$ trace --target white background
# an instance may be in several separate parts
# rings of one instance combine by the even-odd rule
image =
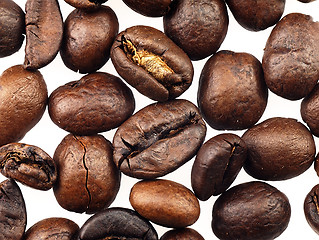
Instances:
[[[287,195],[291,203],[292,215],[288,228],[278,239],[315,239],[319,236],[310,228],[305,219],[303,211],[304,198],[313,186],[319,183],[319,179],[316,174],[312,165],[306,172],[299,176],[285,181],[269,182]],[[38,221],[50,217],[63,217],[71,219],[81,226],[90,216],[85,214],[80,214],[69,212],[61,208],[56,201],[52,190],[46,191],[35,190],[20,184],[26,203],[28,219],[27,229]],[[251,53],[261,61],[266,41],[272,28],[259,32],[250,32],[241,27],[235,20],[229,10],[230,23],[226,38],[220,49]],[[42,120],[20,141],[25,143],[35,145],[46,151],[49,155],[53,156],[55,149],[67,133],[52,123],[46,110]],[[120,31],[134,25],[147,25],[152,26],[163,31],[162,18],[151,18],[140,15],[131,10],[120,0],[109,0],[106,4],[114,10],[119,19]],[[57,87],[71,81],[80,79],[82,75],[65,68],[59,54],[52,63],[40,70],[46,81],[49,94]],[[259,122],[272,117],[290,117],[302,121],[300,115],[300,101],[288,101],[269,92],[268,104],[264,114]],[[217,197],[211,197],[207,202],[201,202],[201,214],[199,220],[191,227],[198,231],[205,239],[217,239],[211,229],[211,215],[213,204]],[[311,15],[315,20],[319,21],[319,1],[307,4],[301,3],[296,0],[287,0],[284,15],[293,12],[299,12]],[[118,195],[111,206],[117,206],[131,208],[128,198],[131,187],[138,180],[122,175],[121,186]],[[191,189],[190,176],[191,169],[194,159],[174,172],[163,177],[180,183]],[[193,62],[195,73],[192,86],[179,98],[186,98],[196,104],[196,100],[199,76],[206,59],[199,61]],[[13,65],[22,64],[24,60],[24,44],[20,51],[8,57],[0,59],[0,73]],[[133,89],[136,101],[136,111],[153,102]],[[245,182],[255,180],[242,170],[232,186]],[[59,0],[64,21],[73,8],[61,0]],[[110,60],[100,71],[107,72],[118,76]],[[208,126],[206,140],[223,132],[214,130]],[[155,225],[159,237],[169,229]],[[115,129],[103,134],[108,140],[112,141]],[[15,0],[24,10],[25,0]],[[241,137],[244,131],[234,131]],[[319,141],[315,138],[316,144],[319,149]],[[1,175],[0,182],[6,178]]]

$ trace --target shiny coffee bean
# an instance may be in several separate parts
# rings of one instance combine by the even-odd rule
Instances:
[[[208,200],[212,195],[216,196],[225,191],[230,186],[237,176],[243,165],[247,155],[247,147],[243,140],[235,134],[225,133],[216,136],[210,139],[202,145],[198,152],[193,165],[191,175],[191,181],[193,190],[198,198],[203,201]]]
[[[22,195],[21,191],[19,187],[14,180],[10,179],[4,181],[0,183],[0,239],[7,240],[17,240],[21,239],[25,231],[27,220],[26,209],[24,199]]]
[[[114,135],[113,144],[114,148],[113,155],[113,159],[116,165],[124,174],[137,178],[149,179],[163,176],[173,171],[188,161],[194,156],[204,140],[206,133],[206,126],[200,115],[196,106],[187,100],[173,100],[168,102],[151,104],[137,112],[120,126]]]
[[[65,2],[66,2],[72,6],[79,9],[93,10],[99,8],[101,4],[105,3],[108,0],[65,0]]]
[[[319,235],[319,184],[316,184],[307,195],[304,201],[304,212],[306,219],[308,223],[315,232]]]
[[[56,198],[58,202],[64,209],[80,213],[85,212],[91,214],[108,207],[114,200],[118,192],[120,184],[120,174],[112,160],[112,144],[101,135],[83,136],[77,136],[69,134],[62,141],[57,148],[53,156],[58,168],[58,178],[53,190]]]
[[[212,227],[214,233],[219,239],[230,240],[238,239],[253,240],[272,240],[279,236],[287,228],[291,214],[291,207],[288,199],[284,194],[274,187],[266,183],[260,182],[249,182],[235,186],[228,190],[219,197],[214,204],[213,210]]]
[[[133,10],[145,16],[152,17],[160,17],[165,15],[169,12],[170,8],[170,6],[173,0],[123,0],[124,3]]]
[[[86,75],[78,81],[70,82],[58,88],[51,93],[49,100],[48,110],[51,118],[54,123],[61,128],[76,135],[89,135],[110,130],[117,127],[130,116],[131,116],[135,108],[135,101],[132,91],[117,77],[110,74],[100,72]]]
[[[189,88],[192,82],[194,73],[193,66],[189,58],[182,49],[181,49],[162,32],[154,28],[146,26],[134,26],[125,30],[118,35],[111,49],[111,59],[119,75],[138,91],[142,94],[156,101],[165,101],[176,98]]]
[[[24,40],[25,26],[25,15],[22,9],[12,0],[1,0],[0,5],[0,58],[2,58],[11,55],[16,52],[20,49],[22,45]]]
[[[264,53],[262,64],[266,83],[269,89],[276,94],[286,99],[295,100],[301,99],[311,92],[319,78],[319,53],[317,50],[319,47],[319,23],[312,20],[311,16],[306,15],[299,13],[290,13],[280,20],[272,31],[267,41]]]
[[[16,65],[4,71],[0,78],[0,123],[1,121],[0,130],[1,133],[0,138],[0,146],[13,142],[17,142],[23,138],[25,134],[35,126],[41,118],[45,110],[47,102],[48,96],[46,84],[43,77],[39,71],[29,71],[24,69],[22,65]]]
[[[204,239],[196,230],[189,228],[181,228],[179,229],[175,229],[167,231],[160,239],[161,240],[204,240]]]
[[[56,56],[60,48],[62,40],[63,32],[63,21],[58,1],[56,0],[27,0],[26,5],[26,13],[25,17],[26,29],[26,39],[25,56],[24,67],[28,69],[38,69],[43,67],[49,64]]]
[[[123,208],[110,208],[105,210],[104,210],[97,213],[87,220],[81,228],[79,234],[79,240],[89,240],[112,239],[153,240],[157,240],[158,236],[155,229],[149,222],[134,211],[129,209]]]
[[[48,154],[38,147],[21,143],[12,143],[5,145],[0,148],[0,170],[3,175],[9,178],[12,178],[30,187],[41,190],[48,190],[52,188],[57,178],[57,172],[56,165],[52,158]]]
[[[248,148],[248,157],[244,164],[244,168],[248,174],[258,179],[265,180],[283,180],[295,177],[303,173],[311,166],[314,161],[316,150],[314,139],[312,135],[306,127],[301,123],[294,119],[288,118],[281,118],[277,117],[268,119],[246,131],[242,137]]]
[[[191,60],[200,60],[211,55],[217,51],[224,40],[228,29],[229,20],[226,6],[224,0],[197,0],[193,1],[185,0],[181,0],[177,1],[173,1],[170,12],[164,17],[164,33],[170,38],[181,48],[187,53]]]
[[[152,222],[162,226],[174,228],[182,228],[191,225],[196,222],[200,214],[200,205],[195,195],[186,187],[178,183],[168,180],[146,180],[138,182],[132,187],[129,200],[132,206],[139,214]]]
[[[76,240],[79,229],[79,227],[77,224],[70,220],[65,218],[59,218],[54,217],[50,218],[44,219],[36,223],[27,230],[23,239],[24,240],[38,240],[42,239],[49,240]]]

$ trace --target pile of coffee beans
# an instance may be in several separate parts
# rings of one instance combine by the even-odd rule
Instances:
[[[184,240],[223,239],[227,240],[316,239],[319,233],[319,159],[317,155],[319,128],[319,22],[319,1],[284,0],[24,0],[0,0],[0,240],[98,240],[105,239]]]

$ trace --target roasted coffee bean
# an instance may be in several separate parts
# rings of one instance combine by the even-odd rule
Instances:
[[[112,239],[142,240],[157,240],[158,236],[155,229],[149,222],[134,211],[129,209],[123,208],[109,208],[98,213],[94,215],[86,221],[80,230],[79,235],[79,240],[89,240]]]
[[[9,178],[12,178],[30,187],[41,190],[48,190],[53,187],[57,177],[57,172],[56,165],[52,158],[48,154],[38,147],[21,143],[12,143],[5,145],[0,148],[0,170],[3,175]]]
[[[189,228],[180,228],[182,229],[178,229],[170,230],[163,235],[162,236],[160,239],[161,240],[204,240],[204,239],[198,232],[193,229]]]
[[[80,213],[85,212],[91,214],[108,207],[114,200],[118,192],[120,184],[120,174],[112,160],[112,144],[101,135],[83,136],[77,136],[69,134],[62,141],[57,148],[53,156],[58,168],[58,178],[53,190],[56,198],[58,202],[64,209]]]
[[[49,64],[56,56],[60,48],[62,40],[63,32],[63,21],[58,1],[56,0],[27,0],[26,5],[26,13],[25,17],[26,31],[26,37],[25,58],[24,67],[28,69],[38,69],[43,67]]]
[[[150,17],[160,17],[166,15],[170,9],[170,6],[173,0],[123,0],[124,3],[133,10],[143,15]]]
[[[129,117],[134,112],[135,106],[135,101],[132,91],[117,77],[110,74],[100,72],[86,75],[78,81],[70,82],[54,90],[50,96],[48,108],[51,119],[59,127],[67,131],[77,135],[89,135],[110,130],[117,127]]]
[[[280,96],[287,99],[294,100],[301,99],[311,92],[319,78],[319,53],[317,50],[319,47],[319,23],[313,21],[311,16],[306,15],[299,13],[292,13],[287,15],[280,21],[277,24],[271,33],[267,41],[262,62],[266,84],[271,91]]]
[[[65,21],[63,41],[60,52],[64,64],[71,70],[82,73],[88,73],[93,72],[99,69],[108,61],[110,54],[110,49],[116,36],[118,33],[119,25],[117,17],[113,10],[106,6],[102,6],[94,11],[88,11],[77,9],[71,12]]]
[[[304,3],[309,3],[314,1],[316,0],[297,0]]]
[[[319,184],[316,184],[307,195],[304,201],[304,212],[306,219],[308,223],[315,232],[319,235]]]
[[[249,182],[235,186],[228,190],[219,197],[214,204],[213,210],[212,227],[214,233],[219,239],[230,240],[238,239],[253,240],[271,240],[277,237],[287,228],[291,214],[291,207],[288,199],[284,194],[274,187],[266,183],[260,182]]]
[[[20,189],[18,185],[16,184],[14,180],[10,179],[4,181],[0,183],[0,239],[7,240],[18,240],[22,239],[22,237],[25,231],[27,219],[26,212],[25,202]]]
[[[29,71],[24,69],[22,65],[16,65],[4,71],[0,78],[0,123],[1,121],[0,130],[1,133],[0,138],[0,146],[4,145],[11,142],[17,142],[23,138],[26,133],[34,127],[41,118],[45,110],[47,102],[48,96],[46,84],[43,77],[39,71]]]
[[[105,3],[108,0],[65,0],[65,2],[66,2],[72,6],[79,9],[84,9],[89,10],[99,8],[101,4]]]
[[[162,103],[154,103],[142,109],[131,117],[120,126],[114,135],[113,144],[114,148],[113,155],[113,159],[117,167],[125,174],[137,178],[149,179],[159,177],[173,171],[185,163],[193,157],[203,142],[206,134],[206,126],[200,115],[196,106],[187,100],[174,100]]]
[[[164,18],[164,33],[170,38],[180,47],[185,51],[192,60],[200,60],[211,55],[217,51],[224,40],[228,29],[229,20],[226,6],[224,0],[197,0],[193,1],[185,0],[173,1],[171,10]]]
[[[235,134],[225,133],[216,136],[210,139],[202,145],[198,152],[193,165],[191,175],[191,181],[193,190],[198,198],[203,201],[208,200],[212,195],[216,196],[225,191],[230,186],[237,176],[242,167],[247,156],[247,147],[243,140]]]
[[[312,135],[306,127],[301,123],[294,119],[288,118],[271,118],[261,123],[246,131],[242,137],[248,148],[248,157],[244,164],[244,168],[248,174],[258,179],[265,180],[286,180],[298,176],[307,170],[314,161],[316,150],[314,139]]]
[[[25,15],[22,9],[12,0],[1,0],[0,5],[0,58],[5,57],[11,55],[16,52],[20,49],[22,45],[24,40],[25,26]]]
[[[39,240],[43,239],[48,240],[76,240],[79,229],[79,227],[77,224],[70,220],[65,218],[48,218],[40,221],[35,224],[28,229],[24,236],[23,240]]]
[[[263,73],[261,64],[257,58],[250,54],[246,53],[235,53],[231,51],[220,51],[209,59],[204,66],[201,73],[198,92],[198,105],[203,117],[212,128],[220,130],[240,130],[252,127],[261,117],[266,107],[268,98],[268,90],[264,81]]]
[[[129,199],[132,206],[139,214],[152,222],[162,226],[176,228],[182,228],[191,225],[196,222],[200,214],[200,206],[197,198],[188,188],[178,183],[168,180],[146,180],[138,182],[132,187]]]
[[[240,25],[246,29],[252,31],[258,31],[263,30],[267,28],[276,24],[280,19],[283,13],[285,8],[285,4],[286,0],[270,0],[266,1],[262,0],[225,0],[235,18]]]
[[[111,59],[119,75],[138,91],[144,95],[156,101],[165,101],[176,98],[189,88],[192,82],[194,72],[192,63],[187,55],[171,40],[162,32],[154,28],[146,26],[133,26],[120,33],[117,37],[111,49]]]

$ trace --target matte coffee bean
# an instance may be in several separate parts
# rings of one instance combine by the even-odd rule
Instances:
[[[228,29],[229,20],[226,6],[224,0],[197,0],[193,1],[185,0],[179,0],[172,3],[170,12],[164,17],[164,33],[170,38],[187,53],[191,60],[198,60],[203,59],[211,55],[217,51],[224,40]]]
[[[58,168],[58,178],[53,190],[56,198],[61,207],[67,210],[80,213],[85,212],[91,214],[108,207],[114,200],[118,192],[120,184],[120,174],[112,160],[112,144],[101,135],[83,136],[77,136],[69,134],[62,141],[57,148],[53,156]]]
[[[94,11],[88,11],[77,9],[71,12],[65,21],[64,28],[64,33],[63,40],[60,52],[64,64],[70,69],[76,72],[85,73],[91,73],[101,68],[109,59],[110,53],[110,49],[116,36],[118,33],[119,25],[117,17],[114,11],[110,7],[102,6]]]
[[[30,187],[41,190],[48,190],[53,187],[57,178],[57,172],[56,165],[52,158],[45,152],[41,148],[31,145],[20,143],[11,143],[6,145],[5,145],[0,148],[0,170],[3,175],[9,178],[12,178]]]
[[[220,194],[226,190],[230,186],[237,176],[242,167],[247,156],[247,147],[243,140],[235,134],[225,133],[216,136],[210,139],[202,145],[198,152],[193,165],[191,175],[191,181],[193,190],[195,194],[200,200],[205,201],[209,199],[213,195],[215,196]]]
[[[14,180],[10,179],[4,181],[0,183],[0,239],[11,240],[18,240],[22,239],[23,234],[24,234],[27,222],[26,208],[23,196],[19,187]]]
[[[220,130],[240,130],[252,127],[261,117],[266,107],[268,98],[268,90],[264,81],[263,73],[261,64],[257,58],[250,54],[246,53],[235,53],[231,51],[221,51],[208,59],[202,70],[200,77],[197,100],[199,108],[203,117],[212,128]]]
[[[181,49],[162,32],[154,28],[146,26],[134,26],[125,30],[118,35],[111,49],[111,59],[115,68],[119,75],[133,87],[142,94],[156,101],[165,101],[176,98],[189,88],[192,82],[194,73],[193,66],[189,58],[182,49]]]
[[[132,187],[129,200],[132,206],[139,214],[152,222],[162,226],[174,228],[182,228],[191,225],[196,222],[200,214],[200,205],[195,195],[186,187],[178,183],[168,180],[146,180],[138,182]]]
[[[133,10],[145,16],[152,17],[160,17],[165,15],[169,12],[170,8],[170,6],[173,0],[123,0],[124,3]]]
[[[12,0],[1,0],[0,5],[0,37],[1,35],[0,42],[0,58],[2,58],[11,55],[16,52],[20,49],[22,45],[24,40],[25,26],[25,15],[22,9]]]
[[[189,228],[182,228],[180,229],[176,229],[170,230],[163,235],[162,236],[160,239],[161,240],[204,240],[204,239],[196,230]]]
[[[108,0],[65,0],[65,2],[66,2],[72,6],[79,9],[93,10],[99,8],[101,4],[105,3]]]
[[[206,126],[200,115],[196,106],[187,100],[173,100],[168,102],[152,104],[142,109],[136,113],[121,125],[117,130],[113,139],[113,159],[116,165],[124,174],[137,178],[149,179],[163,176],[173,171],[191,159],[196,153],[202,144],[206,134]]]
[[[304,201],[304,213],[307,221],[309,225],[319,236],[319,184],[316,184],[307,195]]]
[[[286,0],[270,0],[266,1],[260,0],[225,0],[235,18],[240,25],[246,29],[252,31],[260,31],[266,29],[271,26],[275,25],[280,19],[283,13],[285,8],[285,4]]]
[[[267,41],[264,53],[262,64],[266,83],[269,89],[276,94],[286,99],[295,100],[301,99],[311,92],[319,78],[319,54],[317,50],[319,47],[319,23],[313,21],[311,16],[306,15],[299,13],[292,13],[287,15],[279,21],[271,33]]]
[[[124,208],[111,208],[104,210],[97,213],[87,220],[81,228],[79,234],[79,240],[89,240],[112,239],[145,240],[157,240],[158,236],[156,231],[152,225],[133,210]]]
[[[24,67],[28,69],[38,69],[43,67],[49,64],[56,56],[60,48],[62,40],[63,32],[63,21],[58,1],[56,0],[27,0],[26,5],[26,13],[25,17],[26,31],[26,39],[25,56]]]
[[[246,131],[242,137],[248,148],[248,157],[244,164],[244,168],[247,173],[255,178],[263,180],[286,180],[298,176],[307,170],[312,164],[314,162],[316,150],[314,139],[312,135],[306,127],[301,123],[294,119],[288,118],[281,118],[277,117],[268,119]]]
[[[0,123],[1,121],[0,130],[1,133],[0,138],[0,146],[13,142],[17,142],[23,138],[25,134],[35,126],[41,118],[45,110],[47,102],[48,96],[46,84],[43,77],[39,71],[29,71],[24,69],[22,65],[16,65],[4,71],[0,77]]]
[[[44,219],[36,223],[27,230],[23,239],[24,240],[39,240],[43,239],[48,240],[76,240],[79,229],[79,227],[77,224],[70,220],[65,218],[59,218],[54,217],[50,218]]]
[[[58,88],[51,93],[49,100],[48,110],[51,118],[54,123],[61,128],[76,135],[89,135],[110,130],[117,127],[129,117],[131,116],[135,108],[135,101],[132,91],[117,77],[107,73],[98,72],[86,75],[78,81],[70,82]]]
[[[214,233],[219,239],[230,240],[236,239],[255,240],[271,240],[281,235],[288,226],[291,214],[291,209],[289,201],[285,194],[269,184],[261,182],[248,182],[233,187],[224,193],[215,201],[213,209],[212,228]]]

